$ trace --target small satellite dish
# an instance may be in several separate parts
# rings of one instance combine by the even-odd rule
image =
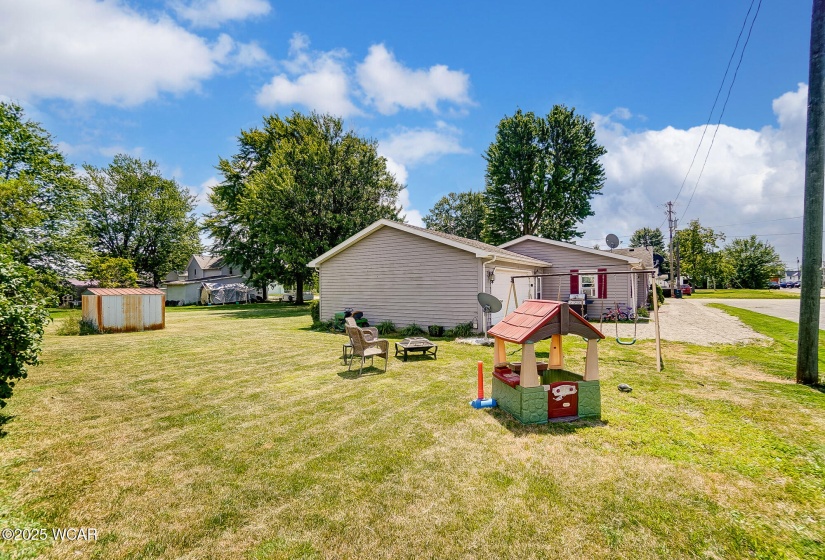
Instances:
[[[477,298],[479,303],[482,307],[485,313],[495,313],[501,310],[503,304],[500,300],[490,294],[483,292],[477,294]]]
[[[653,257],[653,261],[654,267],[661,267],[665,260],[663,256],[659,254],[655,253],[654,253]]]
[[[618,237],[614,234],[608,234],[606,238],[606,242],[608,246],[612,249],[616,248],[619,246],[620,242]]]

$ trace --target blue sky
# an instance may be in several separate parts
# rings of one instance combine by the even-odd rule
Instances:
[[[593,204],[597,214],[585,221],[583,245],[602,244],[606,233],[617,233],[625,245],[634,229],[663,223],[665,201],[674,200],[682,225],[695,218],[732,238],[756,233],[774,245],[792,269],[800,256],[805,124],[811,1],[763,1],[702,179],[696,180],[714,129],[708,131],[694,167],[678,197],[751,0],[674,2],[670,1],[423,2],[280,2],[276,0],[178,0],[160,1],[28,0],[0,2],[0,99],[17,101],[51,132],[71,163],[105,166],[119,151],[159,162],[163,171],[200,196],[199,212],[208,210],[204,195],[219,178],[214,168],[219,158],[233,155],[239,130],[258,126],[265,114],[315,110],[337,113],[359,134],[375,139],[397,177],[408,186],[401,199],[410,222],[417,223],[440,197],[452,191],[484,189],[484,154],[500,119],[519,108],[544,114],[556,103],[567,104],[596,122],[599,141],[607,147],[605,189]],[[738,51],[722,94],[723,101],[739,56]]]

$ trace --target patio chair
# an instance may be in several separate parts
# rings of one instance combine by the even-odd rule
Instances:
[[[379,334],[377,328],[373,327],[358,327],[354,318],[352,317],[346,317],[344,320],[347,327],[360,328],[364,333],[367,342],[378,340]]]
[[[361,362],[359,372],[359,376],[362,373],[365,359],[369,357],[372,365],[375,356],[383,357],[385,360],[385,366],[384,371],[386,372],[388,361],[389,341],[381,339],[367,341],[364,333],[361,328],[347,326],[346,331],[350,339],[352,346],[352,351],[348,369],[351,370],[352,362],[356,356],[361,357]]]

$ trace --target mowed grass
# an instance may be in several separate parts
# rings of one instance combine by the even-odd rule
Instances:
[[[686,297],[728,299],[800,299],[800,292],[789,292],[784,290],[754,289],[700,289],[692,292],[692,296],[684,296]]]
[[[490,371],[492,350],[441,341],[437,360],[392,359],[385,374],[382,359],[362,376],[349,372],[339,359],[344,336],[310,331],[308,311],[293,306],[265,305],[170,311],[165,331],[80,337],[47,336],[42,364],[20,385],[6,410],[0,447],[0,526],[39,528],[92,527],[98,530],[97,542],[0,542],[0,556],[58,558],[606,558],[825,558],[825,393],[789,382],[785,366],[771,368],[772,345],[709,348],[665,342],[665,372],[655,372],[653,342],[620,347],[608,339],[600,342],[603,421],[524,427],[499,410],[473,410],[477,359]],[[583,371],[584,343],[576,337],[566,337],[567,370]],[[618,393],[617,383],[630,383],[633,393]]]

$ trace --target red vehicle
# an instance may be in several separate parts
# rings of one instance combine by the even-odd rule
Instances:
[[[688,296],[692,295],[692,289],[690,285],[688,284],[684,284],[686,285],[682,285],[681,289],[683,297],[684,296]]]

